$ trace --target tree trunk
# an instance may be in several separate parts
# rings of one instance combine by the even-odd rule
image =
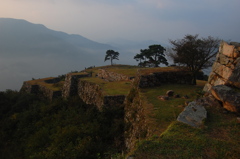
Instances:
[[[192,80],[191,84],[194,85],[198,84],[196,82],[196,73],[193,73],[192,76]]]

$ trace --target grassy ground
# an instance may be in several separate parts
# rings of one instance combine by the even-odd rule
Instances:
[[[135,158],[140,159],[150,159],[169,158],[186,159],[184,158],[193,159],[226,159],[238,159],[240,155],[240,133],[239,135],[240,128],[239,124],[237,124],[235,115],[231,114],[221,114],[217,108],[208,108],[208,118],[206,122],[206,128],[200,129],[194,128],[182,123],[176,121],[172,122],[170,126],[160,135],[156,135],[149,139],[141,141],[138,145],[138,147],[135,153]]]
[[[138,142],[136,150],[131,154],[135,154],[135,159],[157,159],[161,158],[166,159],[176,159],[186,159],[184,158],[193,159],[216,159],[226,158],[237,159],[240,155],[240,125],[237,123],[235,114],[223,114],[222,108],[210,107],[206,108],[208,112],[208,117],[205,123],[205,127],[198,129],[176,121],[176,119],[179,114],[184,108],[186,102],[192,101],[202,94],[201,90],[207,81],[197,81],[197,86],[190,85],[168,84],[153,88],[147,88],[141,89],[141,95],[147,107],[149,107],[149,120],[152,123],[148,126],[153,130],[153,136],[147,139]],[[92,78],[84,78],[84,80],[98,84],[102,88],[104,95],[127,95],[131,87],[131,81],[110,82],[94,77],[98,73],[98,69],[104,69],[129,76],[135,76],[138,69],[140,69],[142,74],[150,74],[154,72],[167,71],[177,71],[174,67],[156,68],[140,68],[135,66],[116,65],[112,66],[94,67],[85,71],[92,74]],[[54,90],[60,90],[63,83],[51,84],[46,83],[43,81],[51,78],[42,79],[29,81],[32,85],[36,84],[43,85]],[[169,100],[163,101],[158,98],[158,96],[165,95],[168,90],[173,90],[175,94],[179,94],[180,98],[175,98],[171,97]],[[181,98],[186,95],[190,98],[187,99]]]
[[[131,77],[136,76],[138,70],[142,70],[140,72],[143,74],[149,74],[154,72],[167,71],[172,71],[177,70],[173,67],[168,67],[148,68],[144,68],[136,66],[124,65],[107,65],[109,66],[104,66],[88,68],[89,69],[83,70],[86,72],[78,72],[70,73],[74,75],[79,75],[88,73],[92,73],[92,77],[96,77],[97,74],[99,69],[106,69],[107,71],[114,72],[125,75]],[[88,80],[94,83],[100,84],[107,96],[108,95],[117,95],[121,94],[126,95],[128,92],[130,88],[130,82],[122,82],[124,81],[118,82],[106,82],[100,79],[96,78],[91,78],[87,79],[86,77],[86,80]],[[54,84],[46,83],[45,84],[45,80],[49,80],[55,77],[50,77],[48,78],[39,79],[28,81],[28,82],[33,85],[41,85],[46,87],[54,91],[59,91],[61,90],[63,85],[63,81]]]
[[[109,65],[108,66],[94,67],[95,68],[86,69],[86,72],[93,72],[91,73],[96,74],[98,71],[98,69],[106,69],[107,71],[114,72],[128,76],[133,77],[131,76],[135,76],[138,70],[144,75],[149,74],[156,72],[160,72],[173,71],[180,71],[175,67],[165,67],[149,68],[145,68],[136,66],[124,65],[112,65],[114,66]]]
[[[205,127],[200,129],[191,127],[185,124],[176,121],[177,116],[183,109],[184,101],[191,101],[195,99],[199,91],[203,86],[205,82],[203,81],[198,81],[198,86],[184,85],[164,85],[160,87],[152,89],[141,89],[142,93],[147,99],[149,103],[153,105],[154,109],[152,113],[149,117],[155,120],[155,124],[153,124],[151,129],[155,129],[154,135],[150,138],[139,142],[134,154],[136,159],[157,159],[161,158],[178,159],[183,159],[187,158],[192,159],[209,159],[219,159],[224,158],[237,159],[240,155],[240,126],[236,119],[236,115],[231,113],[227,114],[223,114],[223,108],[210,107],[206,108],[208,113],[208,117],[205,123]],[[167,90],[174,90],[175,94],[179,94],[181,96],[188,95],[190,99],[174,98],[166,101],[162,101],[157,98],[158,95],[164,95]]]
[[[141,74],[146,75],[156,72],[165,72],[174,71],[178,71],[180,70],[176,68],[178,67],[157,67],[155,68],[141,68],[140,71],[141,69]]]
[[[186,102],[188,102],[192,101],[197,98],[197,92],[199,92],[202,88],[203,83],[207,83],[203,81],[198,81],[198,85],[196,86],[191,85],[175,84],[165,84],[161,86],[158,87],[141,89],[142,95],[146,97],[148,102],[153,105],[154,111],[151,115],[151,118],[155,118],[156,122],[158,124],[153,126],[157,126],[156,131],[156,133],[160,134],[161,133],[165,130],[172,121],[176,120],[176,119],[179,114],[184,108]],[[180,98],[176,98],[170,97],[170,99],[165,101],[159,99],[158,96],[165,95],[168,90],[173,90],[175,95],[176,94],[180,95]],[[187,95],[190,98],[186,99],[182,98],[182,97]]]
[[[54,91],[59,91],[61,90],[64,83],[64,81],[61,81],[57,83],[51,84],[53,83],[46,83],[45,80],[49,80],[54,78],[56,77],[49,77],[47,78],[37,79],[29,81],[27,81],[29,84],[34,85],[39,85],[44,86]]]
[[[130,90],[131,86],[131,81],[120,81],[112,82],[108,82],[102,79],[98,78],[91,77],[89,78],[85,78],[81,80],[84,80],[97,84],[101,87],[102,90],[104,95],[127,95]]]

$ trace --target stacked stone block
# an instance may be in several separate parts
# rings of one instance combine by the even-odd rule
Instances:
[[[219,51],[216,57],[216,60],[212,67],[212,71],[209,76],[208,82],[205,86],[203,90],[207,92],[211,91],[212,86],[221,85],[228,85],[234,87],[240,88],[240,43],[231,43],[229,44],[225,42],[221,42],[219,49]]]

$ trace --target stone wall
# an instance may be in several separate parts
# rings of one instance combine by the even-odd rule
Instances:
[[[194,101],[190,103],[178,117],[178,121],[185,123],[192,126],[197,126],[202,124],[204,119],[207,117],[206,113],[205,106],[209,106],[216,107],[221,106],[227,111],[233,112],[240,116],[240,92],[239,94],[240,88],[240,43],[231,43],[229,44],[223,41],[222,41],[220,45],[218,55],[217,53],[216,60],[212,67],[212,71],[209,76],[208,83],[204,86],[203,90],[207,92],[204,97]],[[195,108],[193,113],[192,108]]]
[[[107,96],[103,94],[102,90],[98,84],[87,81],[81,80],[79,80],[78,85],[78,94],[79,96],[85,103],[95,105],[100,110],[102,110],[103,107],[116,107],[123,106],[124,100],[125,100],[125,96],[123,95]]]
[[[62,91],[55,91],[48,88],[44,86],[36,84],[34,85],[31,84],[27,81],[26,80],[23,84],[22,88],[21,88],[20,92],[25,92],[35,94],[42,97],[49,99],[50,101],[55,98],[60,97],[61,97],[62,93]]]
[[[123,106],[125,99],[126,96],[124,95],[116,95],[112,96],[104,96],[103,103],[105,108],[106,106],[107,108],[110,107]]]
[[[29,93],[36,94],[39,92],[39,85],[33,85],[26,81],[25,81],[22,86],[20,90],[20,92],[25,92]]]
[[[51,83],[51,84],[60,82],[62,80],[60,78],[56,77],[57,78],[52,78],[44,81],[47,83]]]
[[[131,79],[132,78],[125,75],[121,74],[120,74],[113,72],[108,71],[104,69],[99,69],[98,73],[98,77],[104,79],[108,81],[127,81]]]
[[[135,148],[136,144],[139,140],[144,139],[149,136],[151,136],[153,131],[150,129],[149,125],[151,125],[151,121],[149,121],[149,112],[151,112],[151,108],[149,106],[146,102],[146,100],[141,97],[139,87],[138,87],[140,79],[140,76],[137,76],[130,91],[125,100],[124,111],[125,130],[124,137],[124,141],[127,153]]]
[[[212,71],[209,76],[208,82],[205,86],[203,90],[207,92],[210,91],[212,86],[221,85],[226,85],[234,87],[240,88],[240,43],[231,43],[229,44],[225,42],[221,42],[219,49],[219,51],[216,57],[216,60],[212,67]]]
[[[89,77],[92,75],[87,73],[79,74],[70,73],[68,74],[67,74],[65,78],[65,82],[62,89],[62,97],[66,98],[70,96],[73,96],[78,94],[78,82],[79,78],[88,77]]]
[[[79,80],[77,88],[78,88],[78,94],[81,99],[87,104],[91,104],[97,106],[99,110],[100,108],[101,110],[103,103],[103,96],[102,91],[99,85],[97,85],[97,84],[82,80]]]
[[[149,87],[159,86],[163,83],[167,83],[184,84],[191,84],[191,75],[187,72],[182,71],[182,72],[177,71],[173,71],[171,72],[159,72],[153,73],[149,75],[142,75],[140,79],[139,86],[140,88]]]
[[[62,95],[62,91],[55,91],[44,86],[40,85],[39,86],[39,91],[38,95],[40,95],[45,98],[49,99],[51,101],[55,98],[61,97]]]

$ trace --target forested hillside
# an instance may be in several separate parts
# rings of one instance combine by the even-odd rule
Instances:
[[[96,107],[84,103],[77,97],[73,97],[66,100],[61,99],[57,99],[52,102],[48,102],[33,95],[21,93],[9,90],[5,92],[0,92],[0,159],[12,159],[43,158],[54,159],[69,158],[73,159],[80,158],[88,159],[105,158],[109,158],[111,154],[117,154],[122,148],[123,119],[122,121],[123,112],[122,108],[109,109],[99,112]]]

